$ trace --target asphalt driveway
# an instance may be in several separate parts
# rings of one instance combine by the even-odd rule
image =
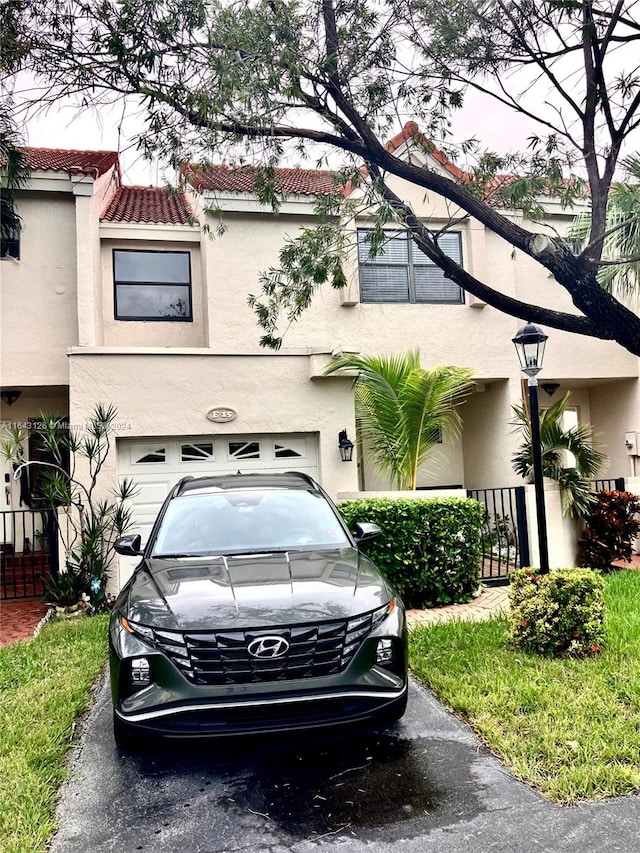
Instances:
[[[227,851],[374,853],[396,850],[401,842],[403,852],[471,853],[544,851],[548,853],[582,853],[620,851],[635,853],[640,849],[640,798],[631,797],[561,809],[510,776],[464,725],[443,709],[428,692],[413,684],[406,718],[395,727],[338,737],[267,738],[158,747],[156,751],[124,756],[112,740],[110,699],[104,680],[75,751],[70,780],[64,788],[58,812],[60,828],[51,848],[52,853],[79,853],[128,850],[191,853],[220,853]]]

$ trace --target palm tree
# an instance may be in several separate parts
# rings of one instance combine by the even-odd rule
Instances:
[[[472,371],[467,368],[438,366],[429,370],[421,368],[419,351],[415,350],[403,355],[362,356],[348,355],[335,358],[325,371],[326,375],[341,370],[359,371],[355,383],[356,414],[362,435],[369,443],[374,459],[398,489],[416,489],[419,469],[443,435],[458,436],[461,429],[461,419],[458,409],[472,388]]]
[[[626,173],[626,181],[612,183],[607,210],[607,229],[603,244],[602,260],[598,275],[598,280],[603,288],[618,298],[624,298],[633,295],[638,296],[640,280],[640,155],[630,155],[621,163]],[[587,211],[574,218],[567,237],[578,251],[583,251],[587,246],[591,225],[591,213]]]
[[[10,111],[10,100],[0,104],[0,182],[2,189],[0,196],[0,235],[3,242],[13,239],[20,227],[21,220],[15,209],[15,199],[16,191],[23,187],[28,179],[30,171],[28,166],[26,153],[21,149],[22,139]]]
[[[565,429],[562,422],[570,396],[569,391],[562,399],[540,412],[540,438],[542,450],[543,475],[559,482],[563,511],[566,515],[577,519],[584,518],[594,499],[592,482],[606,460],[606,456],[596,449],[594,429],[589,423]],[[519,450],[512,458],[512,465],[517,474],[529,482],[533,482],[533,459],[529,411],[523,406],[512,406],[515,416],[514,425],[522,432],[523,442]],[[574,466],[563,466],[566,452],[572,454]]]

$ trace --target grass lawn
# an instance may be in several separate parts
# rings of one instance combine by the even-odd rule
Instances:
[[[542,658],[507,646],[508,623],[505,617],[482,623],[457,622],[417,628],[411,633],[410,656],[412,671],[446,705],[470,723],[488,745],[516,776],[530,783],[554,801],[568,802],[640,792],[640,571],[622,571],[606,577],[606,643],[600,656],[583,660]]]
[[[46,842],[54,828],[54,812],[58,789],[66,774],[65,762],[71,743],[75,720],[89,705],[92,687],[106,662],[107,646],[107,616],[70,621],[56,620],[46,624],[37,638],[0,648],[0,850],[6,853],[38,853],[45,850]]]

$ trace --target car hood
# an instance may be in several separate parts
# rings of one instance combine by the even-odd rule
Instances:
[[[170,630],[201,630],[258,627],[344,619],[386,604],[392,594],[386,582],[369,559],[352,547],[330,551],[261,553],[209,557],[155,558],[144,561],[134,574],[126,590],[126,615],[133,622]]]

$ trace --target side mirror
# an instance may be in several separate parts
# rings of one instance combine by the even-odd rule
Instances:
[[[137,534],[132,536],[123,536],[117,539],[114,544],[115,551],[120,555],[132,557],[141,556],[143,552],[141,549],[141,536]]]
[[[365,542],[371,541],[381,535],[381,529],[377,524],[368,522],[357,522],[355,525],[355,542],[359,545]]]

